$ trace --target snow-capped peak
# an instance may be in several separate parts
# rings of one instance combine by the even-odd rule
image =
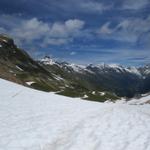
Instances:
[[[82,65],[70,64],[66,65],[70,67],[76,72],[79,72],[85,70],[86,68],[86,66]]]
[[[46,65],[53,65],[57,63],[53,60],[53,59],[48,56],[45,56],[44,58],[40,60],[40,61]]]
[[[146,66],[142,68],[143,74],[145,75],[149,75],[150,73],[150,64],[147,64]]]
[[[117,64],[109,64],[107,65],[111,68],[117,68],[122,69],[123,67],[121,65]]]
[[[52,65],[56,64],[60,66],[60,67],[65,66],[71,68],[72,68],[73,71],[83,73],[85,71],[93,73],[92,70],[92,68],[95,68],[100,71],[104,72],[108,72],[108,70],[109,70],[119,73],[123,73],[127,72],[131,74],[134,74],[138,76],[142,76],[142,75],[139,69],[135,67],[128,67],[122,66],[118,64],[109,64],[101,63],[96,65],[92,64],[90,64],[86,66],[87,65],[81,65],[72,63],[68,63],[64,62],[62,63],[56,62],[53,58],[52,60],[49,56],[45,56],[44,58],[40,60],[40,61],[46,65]],[[145,72],[146,73],[148,74],[150,71],[150,69],[146,69]]]
[[[127,67],[129,68],[125,68],[125,70],[131,73],[141,76],[141,74],[139,70],[137,69],[139,68],[133,67]]]
[[[95,65],[93,64],[87,65],[91,67],[96,67],[101,69],[108,68],[112,68],[116,69],[116,68],[120,69],[124,68],[120,65],[116,64],[109,64],[102,63]]]
[[[100,64],[94,65],[92,64],[88,65],[88,67],[93,68],[97,68],[102,71],[109,69],[113,70],[119,73],[122,72],[126,72],[138,75],[139,76],[141,76],[141,73],[139,69],[135,67],[128,67],[122,66],[118,64],[108,64],[102,63]]]

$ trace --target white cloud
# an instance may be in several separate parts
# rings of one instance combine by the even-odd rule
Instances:
[[[52,25],[51,30],[49,34],[53,37],[59,37],[63,38],[61,37],[67,38],[69,36],[73,36],[79,32],[83,27],[85,23],[83,23],[85,22],[77,19],[71,19],[69,20],[68,20],[63,23],[59,23],[57,22]]]
[[[63,38],[64,36],[64,38],[68,37],[68,33],[67,33],[65,25],[61,23],[54,23],[50,29],[50,33],[49,33],[51,37],[57,38],[61,37],[59,38]]]
[[[141,35],[145,34],[146,32],[150,31],[150,17],[146,18],[148,19],[134,18],[123,20],[115,26],[110,28],[111,22],[107,22],[103,25],[101,27],[97,32],[98,34],[101,38],[110,39],[114,39],[126,42],[130,42],[133,43],[137,42],[137,41]]]
[[[43,36],[50,31],[49,25],[47,23],[43,23],[43,22],[38,20],[35,18],[32,19],[23,21],[22,22],[22,23],[14,28],[11,29],[11,34],[15,36],[16,38],[21,40],[30,41],[34,40],[39,39]]]
[[[48,45],[58,45],[65,44],[69,42],[72,42],[75,37],[79,35],[84,26],[85,22],[81,20],[75,19],[71,19],[64,22],[60,22],[48,23],[41,21],[36,18],[31,18],[33,19],[25,20],[20,20],[16,21],[15,25],[9,27],[9,29],[5,29],[5,27],[0,27],[0,32],[3,33],[9,34],[10,36],[14,37],[17,42],[17,43],[22,44],[22,43],[27,44],[33,44],[34,41],[38,41],[39,42],[38,45],[40,45],[43,47],[47,46]],[[6,17],[7,20],[7,16],[6,15],[3,19]]]
[[[111,29],[110,29],[109,25],[110,27],[110,22],[106,22],[97,32],[97,33],[102,34],[110,34],[114,31]]]
[[[72,20],[67,20],[65,23],[65,27],[66,25],[67,30],[72,32],[73,30],[73,32],[78,30],[82,29],[85,23],[86,22],[76,19]]]

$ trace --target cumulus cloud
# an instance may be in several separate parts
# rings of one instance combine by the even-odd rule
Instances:
[[[86,22],[76,19],[72,20],[67,20],[65,23],[65,25],[68,31],[75,31],[83,28],[83,27],[85,23]]]
[[[18,39],[28,41],[26,42],[38,39],[42,37],[47,33],[48,33],[50,29],[48,24],[38,20],[36,18],[32,18],[34,19],[26,20],[22,21],[21,24],[17,25],[16,27],[11,29],[10,32],[13,35]]]
[[[36,18],[31,18],[33,19],[25,20],[18,20],[14,26],[10,26],[9,28],[5,29],[5,27],[0,27],[0,32],[3,33],[9,34],[10,36],[14,37],[16,41],[20,44],[24,43],[25,44],[32,44],[32,43],[37,41],[39,42],[38,44],[43,47],[50,45],[60,45],[73,41],[74,38],[79,35],[84,26],[85,22],[81,20],[75,19],[71,19],[64,22],[60,22],[48,23],[41,21]]]
[[[62,37],[67,38],[69,36],[73,36],[80,31],[83,27],[85,23],[83,23],[85,22],[77,19],[71,19],[66,21],[63,23],[57,23],[59,22],[54,23],[51,27],[50,32],[49,34],[54,37]]]

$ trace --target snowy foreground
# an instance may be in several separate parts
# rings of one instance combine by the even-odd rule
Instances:
[[[48,93],[34,90],[0,79],[0,150],[150,150],[150,104],[140,105],[133,105],[117,103],[116,104],[108,103],[100,103],[85,101],[78,99],[74,99],[56,95],[53,93]]]

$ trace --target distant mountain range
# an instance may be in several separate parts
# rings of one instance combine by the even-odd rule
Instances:
[[[45,68],[51,72],[55,74],[60,75],[62,79],[68,80],[70,81],[74,81],[74,84],[77,84],[91,91],[108,91],[120,97],[126,97],[130,98],[136,95],[144,93],[149,92],[150,88],[150,80],[149,82],[150,74],[150,66],[148,65],[147,65],[143,67],[135,68],[137,67],[124,67],[120,65],[113,64],[107,65],[109,64],[103,64],[95,65],[91,64],[86,66],[71,64],[64,62],[61,63],[53,60],[48,57],[44,57],[46,58],[40,60],[39,63]]]
[[[24,50],[18,48],[14,43],[13,39],[4,35],[0,35],[0,77],[9,80],[22,84],[26,86],[41,90],[48,91],[54,91],[59,94],[68,96],[73,97],[79,97],[90,100],[99,101],[114,100],[120,97],[124,97],[131,98],[135,96],[139,96],[145,93],[150,92],[150,64],[143,67],[124,67],[119,65],[113,64],[107,65],[109,64],[103,64],[95,65],[91,64],[86,66],[72,64],[65,62],[59,62],[54,60],[47,56],[40,60],[36,61],[31,58]]]

